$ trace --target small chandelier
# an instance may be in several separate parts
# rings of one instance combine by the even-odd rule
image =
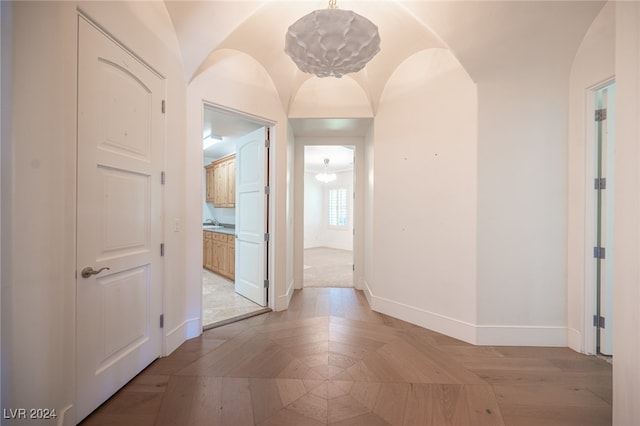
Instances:
[[[328,183],[336,180],[337,178],[336,174],[335,173],[331,173],[331,174],[327,173],[328,169],[329,160],[330,159],[326,158],[324,160],[324,164],[325,168],[324,172],[316,175],[315,178],[319,181],[324,183]]]
[[[360,71],[380,50],[380,38],[377,26],[366,18],[349,10],[341,10],[337,8],[336,0],[329,0],[329,8],[314,11],[302,17],[289,27],[285,40],[285,53],[291,57],[301,71],[321,77],[331,76],[340,78],[345,74]]]

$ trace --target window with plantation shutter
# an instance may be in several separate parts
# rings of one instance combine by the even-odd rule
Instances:
[[[338,188],[336,189],[330,189],[328,193],[328,224],[332,227],[348,227],[348,221],[347,188]]]

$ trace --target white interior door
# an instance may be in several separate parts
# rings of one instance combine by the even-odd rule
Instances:
[[[160,177],[164,154],[164,117],[162,112],[163,80],[138,60],[85,20],[79,16],[78,89],[77,251],[77,330],[76,414],[79,422],[161,354],[162,342],[160,319],[162,308],[162,264],[160,256],[162,191]],[[98,273],[87,275],[81,272],[89,267]]]
[[[265,236],[267,229],[266,213],[267,209],[267,197],[265,189],[267,182],[267,163],[265,143],[266,137],[266,128],[261,128],[237,140],[236,145],[236,217],[235,274],[235,291],[245,297],[262,306],[266,306],[266,290],[265,281],[267,277],[266,263],[267,243]]]

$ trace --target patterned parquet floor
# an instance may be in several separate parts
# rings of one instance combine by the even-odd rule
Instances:
[[[566,348],[478,347],[371,311],[362,293],[350,288],[308,288],[295,293],[288,311],[269,313],[207,331],[201,337],[189,340],[169,356],[156,361],[84,421],[83,425],[230,425],[364,425],[505,426],[611,425],[611,365],[600,359],[578,354]]]

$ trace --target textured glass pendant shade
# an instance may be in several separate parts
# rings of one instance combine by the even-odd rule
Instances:
[[[301,18],[289,27],[285,41],[285,51],[292,59],[301,71],[313,74],[319,77],[340,77],[345,74],[359,71],[379,52],[380,38],[377,26],[366,18],[352,11],[330,8],[314,11]]]

